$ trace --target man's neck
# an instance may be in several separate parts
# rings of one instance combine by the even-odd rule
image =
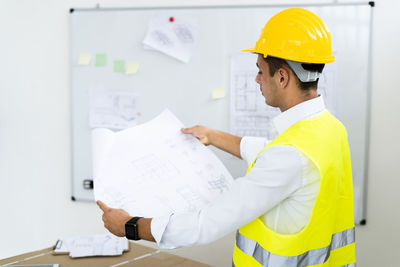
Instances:
[[[303,93],[303,92],[290,98],[285,99],[282,104],[279,107],[281,111],[282,112],[283,112],[301,103],[317,97],[319,96],[316,90],[311,89],[307,91]]]

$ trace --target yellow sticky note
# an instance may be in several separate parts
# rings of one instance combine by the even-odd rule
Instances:
[[[139,63],[127,63],[126,68],[126,72],[124,73],[128,75],[135,74],[138,72],[139,67]]]
[[[217,87],[219,88],[213,88],[212,93],[212,99],[220,99],[225,97],[226,93],[226,92],[225,88],[221,87]]]
[[[91,61],[91,54],[83,53],[81,53],[79,57],[79,59],[78,64],[81,65],[89,65]]]

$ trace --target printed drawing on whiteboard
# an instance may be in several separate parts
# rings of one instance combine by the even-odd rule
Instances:
[[[280,114],[280,110],[276,108],[267,105],[264,98],[261,93],[258,85],[255,80],[258,70],[256,66],[257,55],[248,53],[236,53],[231,58],[231,101],[230,124],[231,133],[240,136],[260,136],[272,139],[274,136],[270,122],[272,118]]]
[[[323,98],[327,109],[334,115],[336,115],[336,105],[337,93],[336,89],[337,71],[337,65],[336,61],[331,63],[327,64],[326,63],[324,69],[320,78],[318,82],[318,92]],[[336,54],[335,52],[334,55]]]
[[[276,137],[276,133],[271,124],[271,120],[275,117],[280,114],[280,110],[276,108],[267,105],[260,91],[259,85],[255,82],[256,75],[258,71],[256,65],[257,55],[248,53],[236,53],[231,58],[231,111],[230,113],[231,133],[240,136],[260,136],[271,140]],[[336,63],[326,64],[321,77],[318,83],[318,92],[324,99],[327,109],[334,115],[336,110]]]
[[[116,92],[92,90],[90,92],[90,107],[89,124],[91,128],[108,128],[117,130],[121,130],[136,125],[138,115],[137,106],[137,98],[135,94],[128,92]]]
[[[148,25],[148,29],[143,42],[145,49],[156,50],[179,60],[185,63],[189,62],[193,54],[195,46],[199,40],[199,27],[197,22],[191,18],[172,17],[165,13],[156,13],[151,18]]]
[[[211,150],[190,134],[183,134],[180,129],[184,126],[170,111],[166,110],[149,122],[117,132],[106,129],[94,129],[92,133],[94,192],[95,200],[101,200],[111,207],[125,209],[130,215],[151,217],[178,211],[190,211],[199,210],[204,206],[210,203],[222,193],[228,190],[233,180],[231,175],[222,163]]]

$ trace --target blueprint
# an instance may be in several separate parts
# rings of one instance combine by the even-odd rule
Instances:
[[[265,99],[261,94],[259,86],[255,80],[258,70],[256,66],[257,56],[256,54],[246,53],[236,53],[231,58],[231,102],[230,123],[231,133],[240,136],[260,136],[269,139],[274,139],[274,134],[271,130],[271,126],[270,122],[272,118],[280,114],[280,109],[269,106],[265,103]]]
[[[90,103],[89,126],[92,128],[108,128],[121,130],[136,125],[137,118],[139,113],[137,109],[137,97],[134,93],[121,91],[119,92],[108,91],[92,90],[90,93]]]
[[[92,133],[94,189],[95,200],[100,200],[114,208],[122,208],[132,215],[150,217],[181,211],[196,211],[209,204],[222,193],[228,190],[233,179],[231,175],[218,158],[205,146],[192,135],[180,132],[183,125],[169,110],[166,110],[149,122],[118,132],[113,132],[108,129],[95,129]]]
[[[257,55],[249,53],[236,53],[231,58],[231,98],[230,129],[232,134],[240,136],[259,136],[264,137],[270,140],[275,138],[276,134],[273,129],[271,123],[272,119],[281,113],[279,109],[270,106],[265,103],[265,99],[261,94],[259,86],[255,81],[258,70],[256,66]],[[335,63],[326,64],[318,84],[318,92],[323,98],[327,108],[331,112],[335,115],[336,109],[336,89],[335,91],[337,67]]]
[[[336,87],[337,73],[337,62],[333,62],[331,63],[325,64],[325,66],[318,82],[318,93],[323,97],[326,107],[332,114],[336,115],[337,110],[337,91]],[[333,54],[336,56],[337,52]]]

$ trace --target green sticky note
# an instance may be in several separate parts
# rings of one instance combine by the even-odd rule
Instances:
[[[114,60],[114,72],[118,72],[123,73],[125,72],[125,61],[121,60]]]
[[[115,60],[114,63],[114,72],[123,73],[125,72],[125,62],[122,60]]]
[[[106,66],[107,62],[107,55],[105,54],[96,54],[96,66]]]

